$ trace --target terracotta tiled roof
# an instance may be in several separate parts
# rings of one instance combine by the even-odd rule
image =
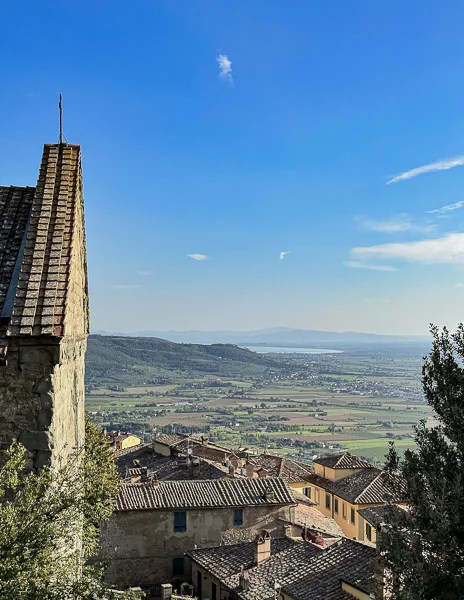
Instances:
[[[384,503],[388,496],[392,502],[400,502],[404,500],[405,490],[405,486],[398,477],[394,479],[385,472],[375,468],[369,468],[357,472],[334,481],[314,474],[309,477],[308,481],[328,491],[353,504],[367,504]]]
[[[338,600],[342,598],[341,582],[343,581],[356,587],[365,593],[370,594],[374,588],[374,564],[376,553],[375,549],[358,542],[344,538],[333,544],[325,551],[306,563],[299,566],[298,570],[286,577],[281,583],[283,591],[295,600]]]
[[[255,566],[255,554],[256,542],[249,542],[210,548],[198,549],[185,554],[219,580],[223,580],[231,576],[240,572],[242,568],[247,570]],[[271,538],[271,556],[277,554],[294,546],[299,543],[285,536],[284,538]]]
[[[345,454],[333,456],[322,457],[314,460],[313,462],[333,469],[350,469],[369,468],[373,468],[372,464],[366,461],[362,460],[355,456],[348,453]]]
[[[224,585],[234,593],[238,598],[244,600],[274,600],[276,595],[274,586],[276,582],[281,586],[283,581],[294,573],[298,573],[306,565],[313,560],[323,556],[326,551],[320,547],[308,542],[298,542],[293,546],[271,557],[259,565],[248,570],[248,587],[246,591],[240,590],[239,583],[239,574],[237,573],[224,580]]]
[[[30,188],[2,188],[1,196],[4,201],[1,226],[5,236],[2,241],[6,244],[0,251],[0,258],[4,259],[0,267],[2,301],[2,330],[4,336],[43,335],[61,337],[67,333],[88,334],[88,309],[84,307],[84,322],[78,324],[75,319],[70,319],[75,330],[68,332],[67,313],[75,308],[81,315],[82,289],[87,289],[85,246],[83,242],[84,235],[81,159],[80,146],[65,144],[45,144],[39,176],[32,200]],[[81,281],[73,280],[74,289],[70,284],[70,272],[73,262],[78,262]],[[13,275],[12,260],[16,256],[18,265],[17,278]],[[11,307],[4,295],[8,285],[7,298],[12,297]],[[5,248],[10,250],[6,257]]]
[[[299,505],[295,511],[293,523],[298,526],[305,527],[330,536],[341,537],[344,535],[342,530],[335,520],[325,516],[318,510],[315,508]]]
[[[386,520],[393,510],[393,506],[386,505],[370,508],[365,508],[358,511],[359,515],[363,517],[369,524],[376,528],[386,521]]]
[[[307,476],[313,472],[313,469],[311,465],[298,462],[288,458],[269,454],[263,454],[253,457],[248,461],[257,467],[263,467],[267,472],[269,477],[281,477],[289,482],[297,482],[306,481]]]
[[[173,433],[171,434],[158,434],[155,439],[155,443],[156,442],[166,445],[170,447],[174,447],[188,438],[189,436],[182,434]]]
[[[12,280],[15,266],[22,243],[30,215],[35,188],[27,187],[0,187],[0,314],[2,311],[5,303],[5,299]]]
[[[150,474],[154,475],[156,479],[165,481],[202,480],[209,480],[223,478],[228,476],[228,470],[219,466],[198,458],[198,464],[180,465],[177,457],[171,456],[164,456],[157,454],[151,445],[141,445],[128,449],[124,454],[116,455],[115,460],[122,478],[127,476],[127,470],[136,467],[147,467]]]
[[[155,487],[151,484],[124,484],[118,496],[117,511],[163,509],[187,509],[191,508],[236,507],[260,505],[295,505],[294,499],[290,490],[281,479],[224,479],[196,481],[161,481]]]

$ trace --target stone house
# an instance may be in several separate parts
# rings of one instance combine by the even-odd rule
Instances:
[[[340,456],[332,456],[314,460],[315,473],[308,477],[308,486],[305,491],[309,498],[315,503],[315,507],[324,515],[335,520],[342,530],[345,536],[353,539],[364,540],[366,535],[366,529],[364,519],[359,517],[359,511],[363,509],[384,506],[387,498],[391,501],[398,504],[404,501],[405,493],[405,486],[398,477],[394,477],[381,470],[374,467],[369,463],[347,453]]]
[[[193,550],[187,553],[192,563],[192,577],[195,593],[200,599],[221,600],[305,600],[349,600],[353,598],[368,600],[374,597],[375,588],[374,565],[376,553],[374,549],[360,543],[343,538],[325,549],[310,542],[297,542],[288,538],[273,539],[263,530],[252,543]]]
[[[224,531],[233,539],[248,539],[265,526],[274,534],[283,530],[281,516],[291,520],[295,504],[291,491],[282,479],[246,479],[226,478],[213,480],[195,481],[170,481],[124,484],[119,496],[116,510],[109,522],[102,527],[101,537],[102,557],[110,561],[108,580],[116,586],[146,585],[171,582],[177,585],[191,578],[189,562],[184,558],[184,553],[197,547],[217,546],[223,542]]]
[[[58,464],[84,442],[84,362],[89,325],[86,254],[82,184],[81,151],[79,145],[61,144],[45,144],[36,187],[0,187],[0,449],[5,449],[16,438],[28,449],[33,467],[38,468],[48,463]]]

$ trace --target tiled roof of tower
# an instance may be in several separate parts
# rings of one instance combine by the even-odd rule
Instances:
[[[32,200],[28,188],[15,188],[7,194],[5,206],[9,206],[7,214],[2,215],[2,228],[8,239],[13,239],[12,252],[20,262],[20,269],[16,280],[11,267],[11,256],[0,265],[2,292],[8,285],[7,299],[2,308],[3,336],[39,336],[43,335],[61,337],[66,333],[67,323],[66,312],[74,310],[73,300],[81,295],[84,287],[85,298],[87,285],[83,214],[81,159],[80,146],[67,144],[45,144],[39,176]],[[69,326],[75,328],[77,333],[88,334],[88,307],[79,306],[85,321],[78,326],[74,323]],[[72,261],[79,261],[82,273],[78,281],[69,281]],[[23,190],[19,196],[15,189]],[[5,187],[1,194],[5,198]],[[15,202],[19,205],[15,211]],[[23,234],[19,243],[21,230]]]
[[[373,466],[372,464],[366,461],[360,459],[356,456],[346,453],[341,455],[331,456],[314,459],[313,462],[329,468],[336,469],[349,469],[372,468]]]
[[[5,305],[6,297],[12,281],[16,263],[19,255],[30,214],[35,191],[34,187],[17,187],[13,186],[7,187],[0,186],[0,315]]]
[[[150,484],[124,484],[119,494],[117,502],[117,511],[166,509],[208,508],[235,507],[261,505],[295,505],[293,494],[282,479],[243,479],[224,479],[192,481],[163,481],[154,486]]]

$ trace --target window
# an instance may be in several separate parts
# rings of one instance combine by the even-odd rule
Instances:
[[[303,488],[303,494],[307,497],[311,499],[311,487],[305,487],[307,488]]]
[[[370,541],[372,541],[372,529],[370,524],[366,523],[366,538]]]
[[[211,600],[217,600],[217,587],[215,583],[213,581],[212,584],[211,590],[212,590],[211,596]]]
[[[186,526],[186,518],[187,514],[186,511],[175,511],[174,514],[174,532],[185,532],[187,527]]]
[[[342,503],[342,515],[344,519],[348,519],[347,518],[346,504]]]
[[[330,494],[326,494],[325,501],[325,505],[326,509],[330,510],[331,506],[331,501]]]
[[[174,557],[172,563],[172,572],[174,577],[184,575],[184,557],[182,556],[180,557]]]
[[[353,508],[351,508],[351,511],[350,520],[352,524],[355,524],[355,509]]]
[[[339,512],[339,505],[338,498],[334,498],[334,511],[337,515]]]
[[[243,525],[243,509],[239,508],[238,509],[234,509],[233,516],[233,525],[235,526],[239,526]]]

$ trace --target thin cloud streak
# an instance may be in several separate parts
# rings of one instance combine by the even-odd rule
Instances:
[[[464,283],[457,283],[453,286],[456,288],[464,288]]]
[[[419,167],[399,174],[387,182],[387,185],[401,181],[410,179],[423,174],[452,169],[452,168],[464,165],[464,154],[453,158],[444,159]]]
[[[440,208],[432,210],[427,211],[427,213],[432,214],[445,214],[461,208],[464,206],[464,201],[459,201],[457,202],[452,204],[446,205]]]
[[[141,276],[147,276],[151,275],[151,271],[138,271],[138,273],[137,274]]]
[[[126,290],[135,289],[143,287],[142,285],[134,285],[122,284],[120,285],[111,285],[111,288],[115,290]]]
[[[399,214],[387,219],[371,219],[364,217],[357,218],[357,220],[363,228],[376,232],[387,233],[392,233],[409,231],[415,228],[410,215],[403,213],[404,214]]]
[[[279,255],[279,259],[282,260],[284,259],[286,255],[290,254],[293,251],[281,251]]]
[[[412,242],[396,243],[390,243],[366,247],[356,247],[351,250],[350,255],[350,259],[363,263],[366,261],[379,260],[397,260],[415,263],[432,264],[464,264],[464,233],[456,233],[452,234],[448,234],[440,238],[420,240]]]
[[[202,261],[208,259],[208,256],[203,254],[193,253],[195,254],[188,254],[187,256],[197,261]]]
[[[228,55],[219,54],[216,60],[219,66],[220,71],[219,76],[221,79],[225,81],[231,85],[233,85],[232,68],[232,63],[227,56]]]
[[[371,270],[387,272],[394,272],[398,270],[392,266],[388,265],[376,265],[365,263],[358,261],[347,261],[343,264],[350,268],[354,268]]]

